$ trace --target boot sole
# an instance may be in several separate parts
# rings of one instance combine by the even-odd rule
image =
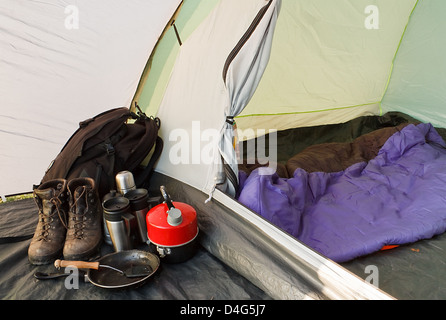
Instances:
[[[52,255],[48,256],[40,257],[32,257],[28,256],[28,261],[33,265],[45,265],[53,263],[56,259],[62,256],[62,250],[61,250],[56,253]]]
[[[65,260],[89,260],[89,259],[99,255],[101,246],[102,245],[102,241],[100,241],[98,245],[88,251],[84,253],[78,254],[67,254],[69,255],[63,254]]]

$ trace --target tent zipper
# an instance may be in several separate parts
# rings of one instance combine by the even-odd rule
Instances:
[[[226,78],[229,67],[232,62],[253,33],[265,14],[272,2],[272,0],[269,0],[265,6],[261,8],[252,22],[248,28],[239,41],[229,54],[225,62],[222,75],[223,75],[223,80],[226,85]]]

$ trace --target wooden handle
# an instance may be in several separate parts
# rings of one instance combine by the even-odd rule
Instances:
[[[98,270],[99,268],[99,262],[93,262],[79,261],[75,261],[63,260],[57,259],[54,263],[55,267],[58,268],[72,266],[79,268],[88,269],[93,269]]]

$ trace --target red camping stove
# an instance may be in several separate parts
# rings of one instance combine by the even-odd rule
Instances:
[[[197,215],[195,209],[191,206],[187,204],[179,202],[172,202],[163,185],[160,189],[165,202],[150,209],[146,216],[147,228],[147,235],[149,240],[156,248],[160,256],[164,261],[174,263],[183,262],[190,258],[195,254],[198,231],[197,220]]]

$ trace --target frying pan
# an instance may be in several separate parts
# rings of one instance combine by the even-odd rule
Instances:
[[[128,277],[113,270],[108,268],[90,269],[87,270],[86,277],[93,285],[108,289],[117,289],[133,287],[141,285],[151,276],[156,272],[160,264],[159,258],[155,254],[140,250],[128,250],[124,251],[114,252],[104,256],[97,260],[101,264],[112,266],[121,270],[129,270],[133,268],[144,267],[150,270],[147,274],[139,277]]]

